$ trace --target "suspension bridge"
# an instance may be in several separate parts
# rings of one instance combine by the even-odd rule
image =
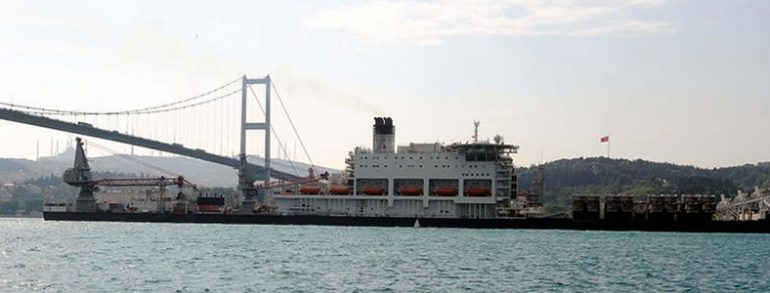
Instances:
[[[288,157],[287,147],[276,134],[274,126],[271,122],[271,97],[275,95],[309,163],[313,164],[278,90],[269,75],[262,78],[250,78],[243,76],[197,95],[163,104],[129,110],[96,112],[56,109],[0,102],[0,119],[50,129],[67,132],[198,159],[232,167],[238,170],[238,188],[243,198],[243,205],[252,204],[255,200],[263,203],[264,195],[254,186],[257,179],[268,185],[272,179],[287,181],[299,180],[308,174],[298,169],[289,161],[293,173],[271,168],[271,147],[273,138],[277,141],[280,154]],[[264,135],[263,164],[247,162],[248,149],[247,136],[248,131],[262,131]],[[259,112],[252,110],[251,104],[258,105]],[[260,95],[258,90],[264,88]]]

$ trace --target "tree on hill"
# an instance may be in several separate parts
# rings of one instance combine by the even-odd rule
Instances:
[[[739,190],[750,190],[757,186],[770,186],[770,165],[764,164],[709,169],[640,160],[612,159],[601,157],[599,158],[580,158],[559,160],[545,164],[545,188],[542,200],[545,203],[569,205],[569,195],[581,193],[608,194],[627,194],[639,196],[650,194],[719,194],[733,195]],[[519,188],[523,190],[529,189],[538,169],[532,167],[518,169]]]

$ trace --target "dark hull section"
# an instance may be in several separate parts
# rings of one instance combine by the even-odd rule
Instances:
[[[707,221],[660,221],[638,220],[595,220],[575,221],[571,219],[460,219],[436,218],[361,217],[311,216],[244,215],[216,214],[161,214],[139,213],[89,213],[67,212],[44,212],[44,219],[56,221],[97,221],[120,222],[202,223],[227,224],[258,224],[303,225],[360,226],[403,227],[413,227],[418,219],[420,227],[467,228],[522,229],[602,230],[615,231],[661,231],[684,232],[724,232],[747,233],[770,233],[770,221],[766,220],[749,222]]]

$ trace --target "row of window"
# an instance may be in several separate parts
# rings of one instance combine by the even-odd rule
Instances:
[[[474,165],[454,165],[454,168],[481,168],[484,166]],[[434,165],[434,168],[452,168],[452,165]],[[423,165],[406,165],[406,168],[423,168]],[[378,168],[382,167],[384,168],[388,168],[388,165],[382,165],[376,164],[371,166],[373,168]],[[370,166],[370,165],[360,164],[357,166],[360,168],[366,168]],[[404,165],[398,165],[399,168],[404,168]]]
[[[400,157],[396,156],[391,159],[396,159],[396,160],[401,159],[405,159],[408,157],[402,156]],[[431,156],[430,155],[429,159],[440,159],[443,157],[437,156],[435,157]],[[379,160],[380,158],[381,157],[372,157],[373,160]],[[410,156],[407,158],[410,160],[412,160],[416,157]],[[449,160],[450,158],[449,156],[445,156],[444,159]],[[368,159],[368,157],[367,156],[363,156],[362,159]],[[424,158],[421,156],[416,158],[421,160]],[[455,157],[455,160],[459,160],[460,159],[459,157]],[[391,158],[385,157],[381,158],[383,159],[389,159]]]

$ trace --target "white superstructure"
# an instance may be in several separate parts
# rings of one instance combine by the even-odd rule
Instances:
[[[498,216],[501,209],[509,208],[516,191],[516,182],[510,154],[516,153],[518,146],[504,144],[499,136],[492,142],[478,142],[475,138],[473,143],[444,145],[440,143],[420,144],[413,143],[395,148],[395,129],[390,118],[375,118],[372,149],[357,147],[346,160],[347,167],[343,175],[321,180],[313,186],[304,186],[273,193],[271,200],[278,214],[291,215],[303,214],[340,216],[386,217],[492,218]]]

